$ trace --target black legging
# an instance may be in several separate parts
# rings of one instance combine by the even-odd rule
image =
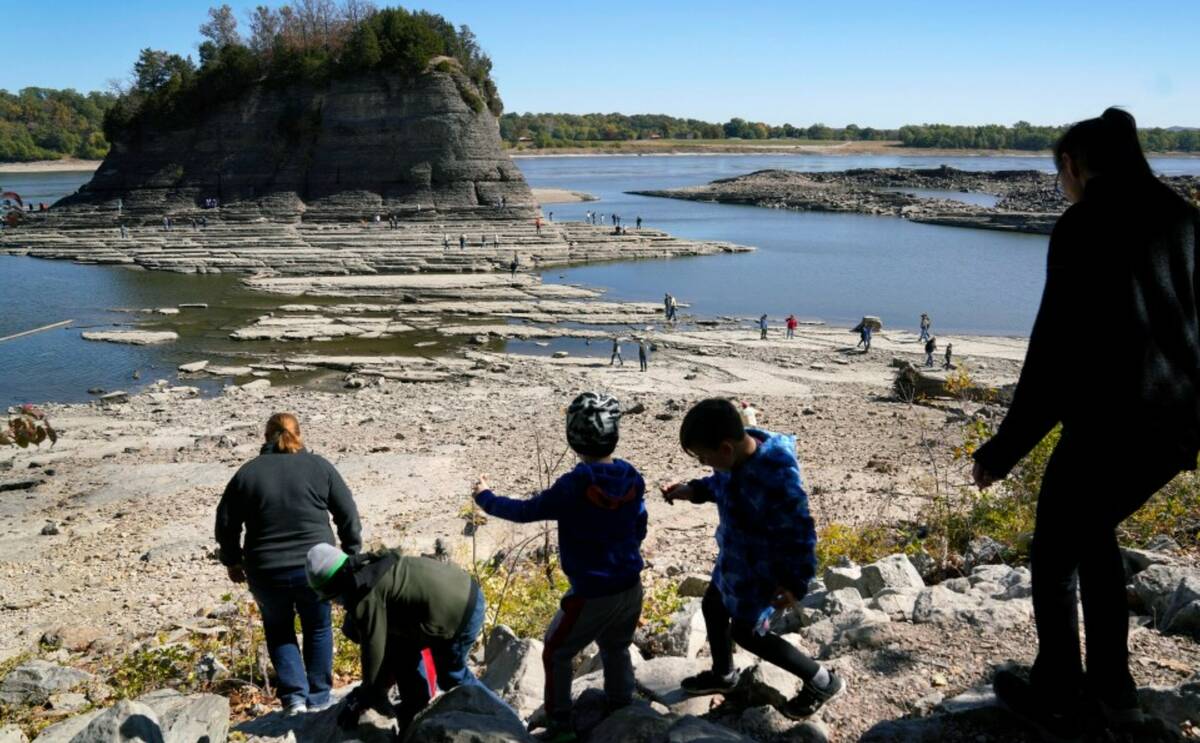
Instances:
[[[1124,567],[1115,529],[1181,470],[1177,462],[1162,455],[1166,447],[1109,440],[1089,441],[1065,432],[1048,463],[1038,500],[1036,525],[1031,550],[1033,602],[1039,646],[1032,677],[1039,687],[1073,693],[1081,688],[1083,669],[1080,651],[1075,575],[1083,608],[1087,645],[1087,676],[1093,688],[1126,694],[1136,689],[1128,667],[1128,609]]]
[[[727,676],[733,669],[733,642],[762,659],[788,671],[806,681],[810,681],[821,668],[817,662],[799,651],[796,647],[776,634],[757,635],[752,625],[732,620],[722,601],[720,594],[714,585],[710,585],[703,598],[702,609],[709,639],[714,673]]]

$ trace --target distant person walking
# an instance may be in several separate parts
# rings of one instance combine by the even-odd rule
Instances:
[[[931,320],[928,314],[922,313],[920,317],[920,331],[919,342],[928,340],[930,336]]]
[[[950,370],[954,368],[952,361],[952,343],[947,343],[945,351],[943,368],[946,370]]]
[[[635,222],[636,229],[640,231],[643,222],[642,217],[638,215]]]
[[[265,427],[265,442],[258,457],[240,467],[228,484],[216,510],[215,534],[220,547],[220,559],[234,583],[247,582],[260,610],[269,655],[278,677],[278,695],[288,716],[328,706],[332,684],[333,637],[330,604],[320,599],[307,583],[305,563],[309,549],[318,544],[334,544],[331,515],[344,553],[357,554],[361,547],[360,522],[352,494],[332,464],[305,449],[296,417],[280,412],[270,417]],[[303,654],[296,640],[295,622],[298,614],[303,634]]]
[[[768,332],[768,318],[767,314],[763,314],[759,319],[758,323],[760,330],[760,340],[766,340]]]
[[[677,315],[677,303],[672,294],[666,293],[664,297],[664,303],[665,319],[669,322],[675,322]]]
[[[639,361],[640,365],[640,371],[645,372],[648,370],[648,358],[649,352],[648,345],[645,339],[639,339],[638,344]]]
[[[871,324],[864,321],[856,327],[860,335],[860,340],[856,347],[862,347],[865,353],[870,351],[873,330]]]
[[[1042,477],[1031,547],[1032,597],[1039,649],[1028,680],[1009,671],[999,671],[992,682],[997,696],[1013,713],[1060,739],[1082,739],[1097,707],[1105,720],[1116,721],[1141,719],[1136,683],[1129,670],[1126,576],[1116,529],[1182,470],[1195,470],[1200,449],[1200,332],[1196,267],[1200,213],[1156,177],[1143,154],[1132,115],[1111,107],[1102,116],[1072,125],[1058,141],[1053,152],[1060,188],[1071,205],[1056,223],[1049,244],[1045,288],[1011,406],[996,434],[975,452],[974,482],[981,490],[1006,477],[1018,462],[1060,422],[1062,433]],[[1110,360],[1103,374],[1081,375],[1078,362],[1091,348],[1092,339],[1078,332],[1080,314],[1101,309],[1114,337],[1121,338],[1124,348]],[[1081,598],[1086,636],[1086,676],[1081,655],[1077,616]]]
[[[548,222],[553,222],[554,211],[549,211],[548,214]]]
[[[510,268],[510,279],[515,279],[515,274],[519,267],[519,260],[518,256],[516,252],[514,252],[509,266]]]
[[[541,235],[542,221],[540,216],[535,219],[535,223],[536,233],[539,237]]]
[[[793,314],[789,314],[786,320],[786,339],[794,339],[795,331],[798,325],[798,321]]]
[[[930,336],[926,342],[924,348],[926,355],[925,367],[934,367],[933,356],[937,349],[936,338]]]
[[[465,233],[461,233],[459,240],[460,250],[466,250],[466,245],[467,237]]]
[[[122,239],[126,239],[128,236],[126,225],[122,224],[119,226],[120,236]]]
[[[614,365],[614,363],[619,363],[619,365],[623,367],[623,361],[621,353],[620,336],[614,336],[612,343],[612,349],[610,357],[610,366]]]

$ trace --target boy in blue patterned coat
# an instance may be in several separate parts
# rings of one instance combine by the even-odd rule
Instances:
[[[696,503],[714,502],[719,510],[718,551],[711,584],[702,601],[714,668],[682,681],[683,690],[694,695],[727,692],[737,684],[738,674],[733,665],[733,643],[803,679],[803,690],[779,709],[791,719],[806,719],[845,689],[844,680],[768,629],[773,612],[791,607],[805,592],[815,572],[816,535],[796,456],[794,437],[745,427],[737,408],[726,399],[708,399],[697,404],[685,415],[679,437],[684,450],[715,471],[712,476],[663,488],[668,504],[681,499]]]

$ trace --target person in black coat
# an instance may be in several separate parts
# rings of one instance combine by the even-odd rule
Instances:
[[[327,706],[331,702],[333,646],[331,606],[309,587],[305,569],[307,553],[315,544],[334,544],[331,514],[344,552],[356,555],[361,549],[361,528],[356,506],[347,485],[330,462],[305,450],[296,417],[280,412],[269,419],[265,432],[266,441],[259,456],[242,466],[229,482],[216,510],[215,536],[220,546],[220,558],[234,583],[248,582],[262,616],[268,650],[278,678],[278,694],[287,714],[292,715]],[[294,624],[298,614],[303,632],[303,658],[297,642]]]
[[[1045,288],[1013,402],[996,435],[974,453],[974,481],[982,489],[1007,476],[1019,460],[1061,423],[1061,437],[1047,465],[1039,495],[1031,555],[1034,611],[1039,647],[1029,681],[1004,670],[993,681],[1000,701],[1046,734],[1065,740],[1083,737],[1086,705],[1097,703],[1108,723],[1140,719],[1136,688],[1128,667],[1128,616],[1124,570],[1115,528],[1180,471],[1195,469],[1200,448],[1200,332],[1197,303],[1197,236],[1200,214],[1153,174],[1141,150],[1133,116],[1111,107],[1100,117],[1075,124],[1062,137],[1054,151],[1061,191],[1072,204],[1057,222],[1050,239]],[[1077,330],[1086,322],[1104,322],[1107,335],[1121,339],[1122,348],[1100,368],[1083,369],[1079,361],[1095,348]],[[1084,673],[1077,626],[1076,577],[1082,602],[1087,640],[1087,665]]]

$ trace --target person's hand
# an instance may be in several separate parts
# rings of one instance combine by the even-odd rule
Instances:
[[[777,590],[774,598],[771,603],[771,606],[776,609],[788,609],[795,605],[796,599],[794,595],[788,590],[781,587]]]
[[[244,570],[239,564],[235,566],[227,566],[227,573],[230,580],[235,583],[242,583],[246,582],[246,576]]]
[[[996,482],[997,478],[992,475],[980,462],[975,462],[972,471],[972,475],[974,483],[979,490],[985,490]]]
[[[676,482],[671,484],[660,486],[661,494],[669,505],[673,505],[674,501],[677,499],[688,501],[692,501],[693,491],[690,485],[685,482]]]
[[[477,496],[483,492],[491,489],[490,485],[487,480],[485,475],[479,475],[475,484],[473,493]]]

